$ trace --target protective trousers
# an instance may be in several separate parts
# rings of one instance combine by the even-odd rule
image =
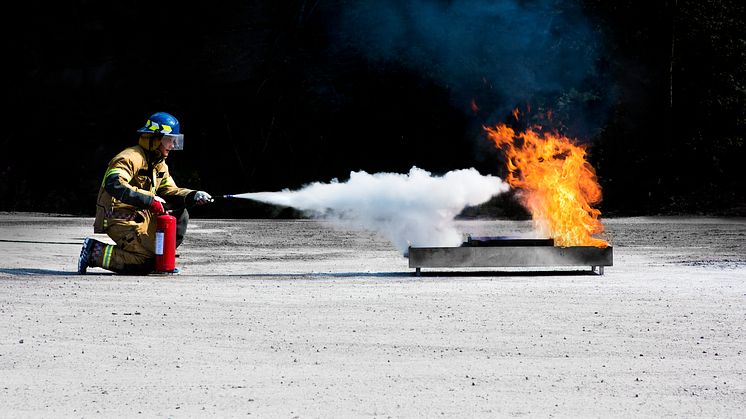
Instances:
[[[155,245],[156,217],[151,215],[148,210],[142,213],[142,221],[125,221],[110,224],[106,230],[107,234],[117,245],[105,245],[93,258],[93,265],[119,273],[128,274],[146,274],[154,271],[155,253]],[[176,247],[180,245],[186,233],[189,217],[186,209],[172,211],[173,216],[177,218],[176,235]]]

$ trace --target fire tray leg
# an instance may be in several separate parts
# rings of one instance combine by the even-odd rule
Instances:
[[[422,268],[418,267],[416,269],[416,276],[419,276],[417,277],[421,276],[421,269]]]
[[[596,268],[598,268],[598,275],[603,276],[604,274],[604,266],[591,266],[591,270],[592,272],[596,272]]]

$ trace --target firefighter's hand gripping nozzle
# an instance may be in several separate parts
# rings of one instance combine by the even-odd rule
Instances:
[[[202,205],[209,202],[214,202],[214,199],[207,192],[203,191],[197,191],[194,197],[194,200],[197,205]]]

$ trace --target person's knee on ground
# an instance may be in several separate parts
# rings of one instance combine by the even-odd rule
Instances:
[[[101,266],[103,268],[117,273],[126,274],[147,274],[153,271],[155,267],[155,257],[139,251],[135,252],[126,250],[119,246],[109,245],[105,248]]]
[[[78,273],[83,274],[87,273],[87,267],[98,267],[118,273],[127,274],[146,274],[152,272],[154,268],[154,258],[140,253],[128,252],[122,249],[118,246],[105,243],[92,238],[87,238],[80,256]]]
[[[95,263],[102,268],[118,273],[129,274],[146,274],[152,272],[155,266],[155,219],[145,215],[141,222],[133,223],[119,223],[110,225],[107,230],[107,234],[117,245],[106,245],[100,252],[100,256],[95,257]]]

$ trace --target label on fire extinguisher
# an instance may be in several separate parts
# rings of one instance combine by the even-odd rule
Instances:
[[[156,232],[155,249],[155,254],[158,255],[163,255],[164,239],[164,232],[158,231]]]

